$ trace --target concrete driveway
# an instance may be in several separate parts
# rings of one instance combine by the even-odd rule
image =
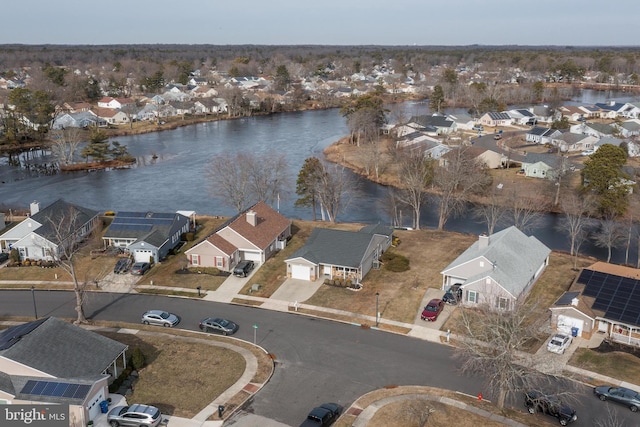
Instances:
[[[322,286],[323,280],[317,280],[313,282],[297,279],[292,279],[290,278],[285,280],[281,286],[272,294],[271,299],[286,301],[293,303],[297,302],[301,303],[312,297],[321,286]]]
[[[436,321],[432,322],[428,321],[423,321],[420,316],[424,307],[427,305],[430,300],[436,298],[441,299],[444,294],[443,290],[433,288],[429,288],[426,292],[414,319],[414,324],[438,330],[442,327],[443,324],[450,315],[455,310],[456,306],[445,304],[444,310],[441,312]]]

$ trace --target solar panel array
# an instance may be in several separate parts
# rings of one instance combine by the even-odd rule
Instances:
[[[640,325],[640,281],[633,279],[591,270],[584,269],[578,279],[578,283],[585,284],[583,295],[595,298],[592,309],[604,311],[607,319],[620,321],[632,325]]]
[[[5,330],[0,333],[0,350],[4,350],[9,348],[17,342],[24,336],[28,334],[36,328],[45,321],[47,320],[47,318],[43,318],[36,321],[27,323],[20,325],[14,326]]]
[[[22,389],[20,393],[35,396],[45,396],[74,399],[85,399],[91,387],[90,385],[72,383],[48,381],[29,380]]]

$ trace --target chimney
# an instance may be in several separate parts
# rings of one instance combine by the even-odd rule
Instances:
[[[38,213],[40,209],[40,205],[39,202],[35,201],[33,201],[30,205],[30,212],[31,216],[32,216]]]
[[[257,224],[257,215],[255,211],[249,210],[246,214],[246,218],[248,223],[255,227]]]
[[[574,306],[578,306],[578,303],[579,301],[577,297],[576,297],[571,300],[571,305]]]
[[[479,237],[479,249],[483,249],[489,246],[489,237],[486,233],[482,233]]]

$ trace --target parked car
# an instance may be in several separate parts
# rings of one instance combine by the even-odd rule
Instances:
[[[462,289],[460,284],[454,284],[448,288],[442,298],[442,302],[443,301],[448,304],[455,305],[462,299]]]
[[[249,273],[254,267],[254,261],[244,260],[245,261],[240,261],[235,267],[232,273],[236,276],[242,277],[246,277]]]
[[[591,149],[583,151],[581,153],[582,156],[589,156],[595,153],[595,150]]]
[[[238,329],[238,325],[235,323],[229,320],[221,318],[215,318],[211,317],[202,320],[199,324],[199,328],[205,332],[219,332],[223,335],[231,335],[235,333]]]
[[[330,426],[340,415],[343,409],[341,405],[334,403],[325,403],[313,409],[308,415],[306,419],[301,425],[300,427],[323,427]]]
[[[180,319],[177,315],[160,310],[149,310],[142,315],[142,323],[146,325],[157,325],[167,327],[173,327],[179,323]]]
[[[559,354],[563,354],[570,345],[572,341],[572,337],[570,335],[560,334],[554,334],[550,339],[547,345],[547,351]]]
[[[602,401],[609,400],[625,405],[633,412],[637,412],[640,407],[640,394],[633,390],[626,388],[620,387],[598,386],[593,389],[594,394]]]
[[[531,119],[529,119],[526,123],[526,125],[531,126],[533,126],[537,124],[537,119],[533,118]]]
[[[442,311],[444,307],[444,302],[440,299],[432,299],[424,308],[420,318],[423,320],[432,321],[436,321],[439,315]]]
[[[5,252],[0,252],[0,264],[3,263],[9,259],[9,254]]]
[[[118,274],[127,272],[130,268],[133,261],[129,258],[119,258],[114,268],[114,273]]]
[[[484,130],[483,126],[479,125],[474,125],[472,129],[472,130],[477,131],[484,131]]]
[[[577,420],[576,411],[570,407],[564,404],[555,396],[546,395],[535,391],[530,391],[525,394],[525,404],[530,414],[535,414],[537,411],[557,418],[560,424],[564,426]]]
[[[135,262],[131,268],[131,274],[138,275],[143,275],[148,271],[149,271],[151,267],[149,263],[143,262]]]
[[[107,414],[107,420],[112,427],[125,426],[134,426],[155,427],[161,424],[162,420],[162,416],[159,409],[153,406],[141,404],[133,404],[129,406],[116,406]]]
[[[500,140],[502,139],[502,135],[498,133],[496,135],[495,133],[493,139],[496,140]]]

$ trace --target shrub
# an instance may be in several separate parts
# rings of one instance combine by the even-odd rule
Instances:
[[[135,347],[133,350],[131,358],[131,363],[132,367],[136,370],[139,370],[145,366],[146,362],[144,355],[140,349],[139,347]]]
[[[21,262],[20,261],[20,255],[18,250],[17,249],[13,249],[10,251],[9,258],[9,259],[15,263]]]
[[[183,234],[183,240],[189,241],[193,241],[195,236],[193,232],[188,232]]]
[[[409,259],[404,256],[390,251],[388,251],[383,254],[382,259],[385,268],[390,271],[395,272],[403,272],[409,270]]]

